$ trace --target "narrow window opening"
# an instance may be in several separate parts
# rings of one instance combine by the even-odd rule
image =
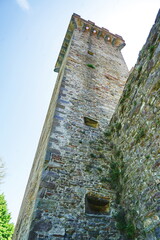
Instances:
[[[104,214],[108,214],[110,210],[110,198],[108,197],[104,197],[97,194],[91,193],[87,193],[85,197],[85,212],[89,214],[94,214],[99,215]]]
[[[98,125],[98,121],[91,119],[87,117],[84,117],[84,121],[85,125],[92,127],[97,128],[99,124]]]

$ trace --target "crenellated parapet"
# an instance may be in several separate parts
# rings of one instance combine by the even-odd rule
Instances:
[[[120,35],[111,33],[108,29],[102,27],[102,28],[99,27],[95,25],[95,23],[89,20],[87,21],[80,17],[81,16],[74,13],[71,18],[65,37],[59,54],[55,67],[54,71],[57,72],[59,72],[60,67],[64,58],[65,54],[67,50],[73,33],[75,29],[79,29],[77,30],[88,33],[92,36],[96,36],[97,39],[103,38],[106,43],[107,44],[111,44],[111,45],[119,50],[120,50],[125,46],[125,42],[123,39]]]

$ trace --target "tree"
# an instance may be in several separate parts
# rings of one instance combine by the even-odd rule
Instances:
[[[3,179],[5,175],[5,170],[4,163],[0,157],[0,184],[1,184]]]
[[[13,233],[14,230],[14,226],[11,222],[10,224],[11,217],[9,213],[8,212],[7,208],[7,204],[3,194],[0,194],[0,240],[11,240]]]

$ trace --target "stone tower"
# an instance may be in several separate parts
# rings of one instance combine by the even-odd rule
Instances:
[[[110,33],[107,29],[96,26],[93,22],[82,19],[79,15],[73,14],[66,33],[55,68],[55,71],[59,73],[41,136],[33,165],[26,190],[13,239],[16,240],[35,240],[46,239],[50,240],[89,239],[113,239],[117,240],[121,238],[119,232],[116,228],[114,220],[112,216],[116,208],[115,199],[115,194],[104,181],[103,169],[107,167],[107,163],[103,158],[102,154],[96,155],[97,145],[93,147],[92,142],[100,142],[100,136],[107,126],[111,118],[122,92],[128,74],[128,70],[121,53],[121,50],[125,44],[121,36]],[[94,149],[95,154],[91,153]]]

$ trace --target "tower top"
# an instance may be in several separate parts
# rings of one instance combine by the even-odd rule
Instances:
[[[120,50],[125,46],[125,42],[121,36],[120,35],[111,33],[108,29],[102,27],[102,28],[99,27],[95,25],[95,23],[89,20],[85,20],[78,15],[74,13],[73,13],[63,42],[55,67],[54,71],[57,72],[59,72],[59,70],[66,52],[68,47],[74,30],[77,29],[84,32],[89,32],[91,36],[92,35],[95,35],[99,40],[99,38],[103,38],[106,43],[109,43],[116,47],[116,48]]]

